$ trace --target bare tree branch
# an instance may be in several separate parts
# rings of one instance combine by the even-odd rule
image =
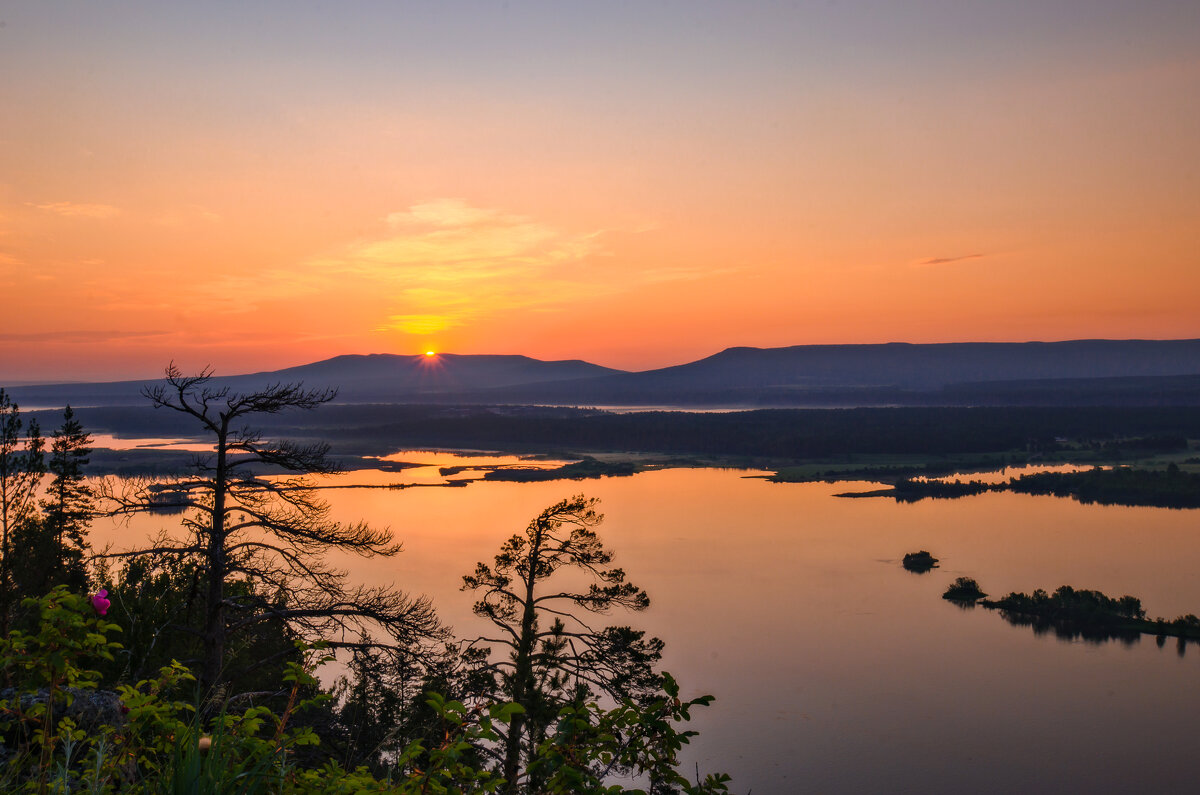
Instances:
[[[160,554],[194,560],[202,577],[204,659],[201,668],[201,683],[212,690],[223,677],[232,639],[266,622],[279,622],[303,638],[327,640],[348,632],[366,637],[381,632],[392,643],[420,643],[439,640],[444,633],[428,600],[390,589],[349,589],[345,572],[326,566],[320,559],[331,550],[344,550],[363,556],[391,556],[401,551],[390,530],[361,523],[343,524],[329,521],[329,505],[317,497],[310,475],[335,474],[340,468],[328,456],[328,444],[265,440],[246,420],[291,410],[313,410],[337,396],[334,389],[307,389],[298,383],[273,383],[255,391],[239,392],[214,384],[212,368],[186,376],[172,363],[165,369],[165,382],[142,390],[152,406],[191,416],[213,439],[213,452],[194,456],[190,476],[168,481],[107,481],[97,490],[109,515],[120,516],[142,511],[189,511],[181,522],[193,538],[160,542],[137,550],[104,554],[108,559]],[[246,584],[231,592],[235,578]]]

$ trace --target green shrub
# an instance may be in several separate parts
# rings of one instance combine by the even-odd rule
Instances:
[[[349,771],[332,762],[307,767],[296,762],[296,750],[319,742],[313,730],[292,720],[297,714],[330,698],[318,689],[313,670],[331,658],[318,649],[302,649],[302,662],[287,663],[282,679],[288,690],[287,704],[279,713],[263,705],[202,717],[195,703],[178,696],[195,685],[195,676],[177,661],[160,669],[157,676],[109,691],[98,689],[102,678],[95,665],[111,660],[121,646],[107,636],[120,630],[101,615],[108,606],[59,587],[40,599],[24,600],[40,619],[36,632],[13,631],[0,642],[5,688],[0,694],[0,792],[185,795],[279,793],[439,795],[498,792],[509,787],[497,771],[478,761],[501,742],[501,732],[522,708],[515,704],[477,704],[470,706],[431,693],[427,703],[442,724],[440,742],[412,742],[395,758],[391,776],[376,778],[364,767]],[[693,707],[710,704],[711,696],[681,702],[677,682],[665,673],[663,695],[649,704],[626,700],[609,709],[593,703],[573,703],[561,709],[555,728],[538,747],[522,779],[532,773],[545,793],[638,793],[610,782],[609,775],[619,770],[649,784],[652,792],[727,793],[728,776],[717,775],[692,783],[677,772],[678,752],[696,732],[679,730]]]

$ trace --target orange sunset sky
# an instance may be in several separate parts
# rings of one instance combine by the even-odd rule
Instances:
[[[680,2],[47,2],[0,6],[0,382],[154,376],[167,361],[229,373],[284,367],[343,353],[443,351],[577,358],[634,370],[680,363],[729,347],[861,342],[1200,337],[1200,2],[1156,0]]]

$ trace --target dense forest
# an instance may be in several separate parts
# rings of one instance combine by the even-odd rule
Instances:
[[[995,453],[1014,454],[1019,459],[1065,452],[1102,461],[1121,460],[1141,454],[1186,448],[1186,440],[1200,438],[1200,413],[1188,408],[1077,407],[1073,408],[990,407],[966,408],[780,409],[715,413],[663,412],[616,413],[591,409],[516,406],[331,405],[301,416],[269,416],[259,425],[269,433],[284,438],[309,438],[329,441],[336,456],[382,455],[407,447],[460,447],[521,452],[578,452],[623,451],[676,455],[771,458],[786,461],[874,454],[932,456]],[[196,436],[196,428],[175,416],[142,408],[81,408],[78,415],[92,430],[130,436]],[[174,453],[146,451],[140,455],[141,462],[187,458]]]

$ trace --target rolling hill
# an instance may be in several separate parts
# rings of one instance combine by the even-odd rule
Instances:
[[[528,404],[662,406],[1097,405],[1200,405],[1200,340],[1081,340],[1058,342],[843,345],[815,345],[778,348],[730,348],[695,362],[643,372],[624,372],[580,361],[540,361],[530,357],[440,354],[435,357],[380,354],[343,356],[282,370],[219,378],[216,383],[242,392],[275,382],[303,382],[306,386],[338,388],[337,403],[517,403]],[[144,381],[13,387],[13,399],[36,406],[140,404]]]
[[[234,391],[248,391],[273,383],[302,382],[306,387],[338,389],[338,403],[417,402],[484,390],[594,377],[622,372],[578,360],[544,361],[517,355],[468,355],[440,354],[435,357],[382,354],[347,355],[280,370],[213,378],[214,387],[227,386]],[[133,405],[145,403],[140,391],[155,381],[122,381],[90,384],[78,383],[15,387],[8,390],[19,403],[41,406],[82,405]]]
[[[584,405],[907,405],[969,404],[1003,402],[1005,395],[1053,404],[1062,396],[1120,394],[1122,404],[1136,399],[1140,389],[1162,394],[1165,378],[1171,396],[1188,402],[1200,398],[1200,385],[1186,377],[1200,375],[1200,340],[1082,340],[1062,342],[841,345],[819,345],[778,348],[731,348],[695,362],[646,372],[618,373],[585,380],[494,389],[490,394],[497,402],[539,402]],[[1005,387],[1020,383],[1020,390]]]

